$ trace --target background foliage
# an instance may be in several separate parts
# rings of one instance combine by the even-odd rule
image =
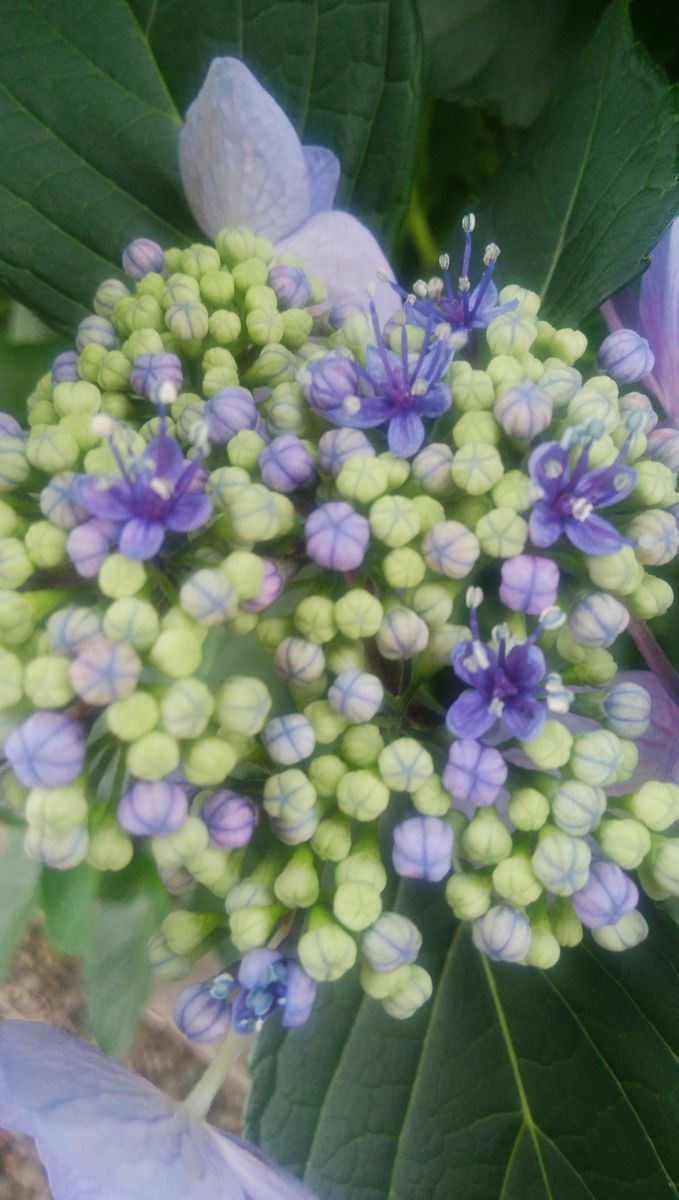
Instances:
[[[343,161],[340,202],[363,218],[384,242],[403,281],[432,272],[439,251],[456,253],[459,216],[474,207],[481,239],[500,242],[504,275],[541,292],[548,317],[597,330],[596,305],[642,271],[645,257],[678,208],[676,89],[679,66],[679,24],[673,0],[546,0],[176,0],[19,0],[4,6],[0,56],[0,282],[6,291],[0,312],[1,407],[19,410],[34,380],[68,341],[100,278],[118,273],[121,248],[135,235],[177,244],[197,235],[179,185],[175,148],[182,115],[215,54],[241,56],[286,109],[306,141],[331,146]],[[582,948],[549,973],[487,965],[436,900],[403,886],[398,901],[423,926],[429,967],[439,981],[435,1001],[408,1023],[389,1022],[361,992],[353,976],[326,991],[308,1028],[287,1033],[270,1023],[257,1048],[248,1130],[267,1150],[305,1176],[327,1200],[667,1200],[679,1178],[679,964],[677,927],[666,913],[649,913],[652,937],[635,952],[618,957]],[[60,953],[83,956],[92,1030],[105,1048],[119,1054],[129,1044],[149,980],[145,943],[163,910],[163,893],[144,862],[103,886],[86,866],[60,879],[25,862],[13,831],[0,878],[0,973],[24,925],[42,907],[49,941]],[[676,649],[669,616],[664,629],[667,648]]]

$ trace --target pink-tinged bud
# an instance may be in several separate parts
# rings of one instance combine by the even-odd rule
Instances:
[[[117,809],[117,818],[121,826],[131,835],[164,837],[182,827],[188,815],[188,800],[186,792],[179,785],[168,780],[161,780],[154,782],[138,781],[123,796]]]
[[[555,604],[560,580],[560,571],[556,563],[550,559],[529,555],[519,555],[502,563],[501,571],[500,598],[507,607],[514,611],[537,615]]]
[[[164,266],[164,253],[162,249],[155,241],[145,238],[139,238],[132,241],[123,251],[122,260],[123,269],[128,276],[134,279],[140,279],[146,274],[151,272],[162,273]]]
[[[252,801],[228,789],[220,789],[212,794],[203,805],[199,813],[208,830],[211,845],[224,849],[231,849],[244,846],[249,842],[257,822],[257,810]]]
[[[619,329],[606,337],[600,347],[598,361],[601,369],[613,378],[618,384],[630,384],[638,381],[652,371],[655,361],[653,353],[647,340],[633,330],[627,329]]]

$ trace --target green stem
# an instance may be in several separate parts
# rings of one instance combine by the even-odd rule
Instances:
[[[181,1106],[200,1119],[205,1118],[227,1075],[243,1050],[246,1042],[243,1036],[230,1029],[216,1055]]]
[[[415,187],[412,194],[406,220],[406,227],[414,244],[423,267],[431,269],[432,265],[437,262],[439,253],[420,200],[419,189]]]

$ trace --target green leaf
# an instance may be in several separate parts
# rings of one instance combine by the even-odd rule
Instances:
[[[25,420],[25,408],[26,398],[34,388],[37,381],[48,368],[60,347],[57,339],[36,343],[15,343],[4,332],[0,332],[0,393],[3,411],[11,413],[21,420]]]
[[[158,927],[167,909],[168,897],[153,868],[148,864],[137,862],[125,871],[106,879],[104,891],[95,908],[93,934],[84,958],[84,992],[91,1030],[102,1050],[116,1057],[122,1055],[132,1043],[140,1014],[148,993],[150,980],[150,967],[147,950],[148,939]]]
[[[669,1200],[679,1173],[679,1145],[675,1134],[679,1117],[679,933],[665,917],[653,915],[649,940],[634,951],[616,955],[587,947],[565,951],[558,966],[549,972],[492,965],[473,949],[467,926],[455,926],[437,906],[423,907],[420,899],[417,913],[437,983],[433,1001],[408,1022],[393,1021],[361,993],[355,978],[322,988],[318,1010],[306,1028],[286,1032],[270,1024],[255,1050],[248,1134],[280,1161],[300,1172],[325,1200],[640,1200]]]
[[[44,868],[41,877],[41,901],[45,916],[45,934],[50,947],[58,954],[76,957],[82,956],[90,945],[94,931],[96,898],[102,875],[85,863],[72,870],[60,871]]]
[[[378,233],[393,234],[404,212],[411,184],[419,116],[421,49],[414,0],[372,0],[338,6],[334,0],[279,0],[263,7],[259,0],[203,0],[198,4],[161,0],[108,0],[103,6],[84,0],[18,0],[4,11],[0,50],[0,282],[57,329],[70,329],[83,317],[100,280],[118,273],[121,250],[134,236],[152,236],[165,245],[181,243],[196,232],[181,191],[176,155],[181,113],[199,87],[210,59],[217,54],[241,55],[289,111],[306,138],[333,147],[343,162],[342,204],[354,203]]]
[[[23,851],[23,841],[24,829],[11,829],[3,826],[0,830],[0,980],[5,976],[15,949],[37,906],[40,866],[27,858]]]
[[[542,296],[545,315],[550,321],[575,323],[641,271],[643,256],[651,249],[679,206],[676,175],[679,134],[672,90],[633,39],[626,4],[616,0],[605,13],[596,33],[561,90],[526,137],[520,151],[497,176],[476,212],[481,235],[502,245],[502,278],[534,289]]]

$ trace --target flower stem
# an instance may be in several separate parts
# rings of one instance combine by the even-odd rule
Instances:
[[[231,1028],[214,1058],[184,1101],[182,1105],[198,1118],[205,1118],[218,1092],[229,1072],[245,1047],[246,1039]]]
[[[406,226],[417,251],[423,268],[437,262],[438,252],[420,198],[418,189],[415,187],[412,194],[406,220]]]
[[[645,662],[674,702],[679,704],[679,675],[663,651],[646,622],[637,620],[631,620],[628,627],[629,632]]]

